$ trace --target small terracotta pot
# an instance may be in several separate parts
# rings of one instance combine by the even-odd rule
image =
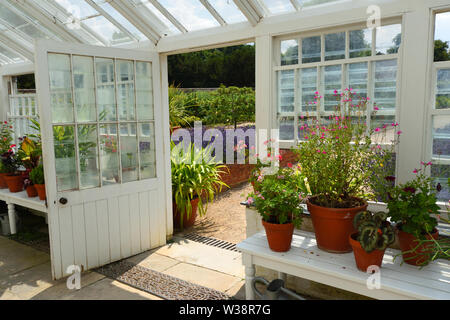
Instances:
[[[372,265],[377,265],[375,266],[381,267],[384,254],[386,250],[380,250],[376,249],[369,253],[364,250],[361,245],[359,241],[356,240],[359,233],[353,233],[349,238],[349,242],[352,247],[355,258],[355,260],[357,267],[360,271],[366,272],[368,267]]]
[[[28,197],[32,198],[38,196],[37,190],[36,189],[34,185],[31,185],[27,187],[26,190]]]
[[[5,175],[4,178],[8,186],[10,192],[15,193],[23,191],[23,179],[22,175]]]
[[[348,240],[351,234],[355,233],[356,229],[354,228],[353,221],[356,214],[367,209],[368,204],[353,208],[345,208],[343,209],[322,207],[314,204],[308,198],[307,203],[308,211],[310,212],[316,237],[318,248],[325,251],[335,253],[342,253],[351,252],[352,248]]]
[[[45,184],[36,184],[34,185],[39,196],[39,199],[42,200],[46,200],[46,193]]]
[[[268,242],[270,249],[276,252],[284,252],[288,251],[291,247],[292,237],[293,237],[294,227],[293,223],[283,224],[277,224],[269,223],[263,220],[262,219],[262,223],[265,229]]]
[[[9,187],[8,186],[5,179],[4,178],[4,177],[9,174],[7,173],[0,173],[0,189],[4,189]]]
[[[191,201],[192,211],[190,216],[188,220],[186,212],[184,212],[183,217],[183,227],[181,227],[180,218],[180,212],[177,207],[177,206],[174,200],[173,203],[173,221],[175,229],[188,228],[192,226],[193,226],[196,220],[197,215],[197,211],[199,199],[198,197]]]
[[[424,264],[427,260],[429,256],[432,252],[433,244],[431,243],[427,243],[423,244],[416,249],[415,252],[405,253],[407,251],[415,249],[419,243],[416,237],[408,232],[401,231],[401,225],[396,228],[400,246],[402,253],[403,261],[408,264],[416,266],[426,265],[427,263]],[[439,235],[438,230],[434,229],[430,236],[426,234],[426,239],[430,240],[432,239],[438,239]]]

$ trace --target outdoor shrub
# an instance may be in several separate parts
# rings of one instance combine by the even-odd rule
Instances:
[[[33,169],[30,173],[30,179],[33,183],[34,184],[45,184],[44,171],[43,166],[41,163],[40,165]]]

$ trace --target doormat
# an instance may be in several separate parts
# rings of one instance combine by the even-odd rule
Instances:
[[[228,250],[237,252],[238,251],[236,248],[236,244],[221,240],[209,237],[202,236],[195,233],[188,233],[190,234],[183,235],[183,238],[193,241],[198,242],[203,244],[220,248]]]
[[[134,264],[125,260],[123,260],[96,269],[95,271],[108,277],[167,300],[229,300],[232,298],[222,292],[195,284]]]

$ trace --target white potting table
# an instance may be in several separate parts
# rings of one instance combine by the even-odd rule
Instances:
[[[294,236],[291,249],[284,253],[278,253],[269,249],[265,233],[260,231],[237,245],[237,249],[241,252],[246,276],[246,298],[251,301],[255,298],[251,283],[255,275],[255,265],[275,270],[283,274],[288,274],[378,299],[450,299],[450,262],[446,260],[437,260],[422,269],[405,263],[401,265],[402,260],[401,256],[394,258],[400,251],[387,248],[379,274],[373,275],[359,271],[356,266],[353,253],[339,254],[333,254],[318,249],[314,234],[299,230]],[[379,276],[380,288],[369,289],[367,283],[375,284],[374,280]]]
[[[15,205],[19,205],[27,208],[35,210],[41,213],[43,217],[45,217],[47,222],[47,208],[46,201],[41,200],[37,197],[29,198],[26,191],[16,193],[12,193],[7,189],[0,189],[0,200],[5,201],[8,207],[8,212],[10,227],[11,234],[15,234],[17,232],[16,221],[15,209]]]

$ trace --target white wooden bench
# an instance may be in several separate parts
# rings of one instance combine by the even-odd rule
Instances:
[[[394,257],[400,251],[387,248],[383,261],[382,267],[379,274],[381,285],[379,289],[369,289],[366,282],[371,275],[358,270],[355,263],[353,252],[342,254],[332,254],[318,249],[314,234],[309,232],[301,231],[296,231],[290,251],[283,253],[274,252],[269,249],[265,233],[260,232],[248,238],[237,245],[237,249],[242,253],[243,264],[245,265],[246,285],[246,299],[251,300],[255,298],[251,284],[255,274],[255,265],[275,270],[282,274],[288,274],[378,299],[450,299],[450,263],[446,260],[438,260],[421,269],[405,263],[401,265],[402,260],[401,256],[397,257],[394,263]]]

